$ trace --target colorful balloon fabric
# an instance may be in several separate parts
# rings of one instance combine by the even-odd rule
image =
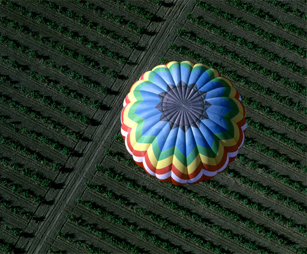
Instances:
[[[164,182],[171,182],[176,185],[192,184],[211,179],[217,174],[225,170],[228,164],[233,161],[244,142],[245,133],[247,126],[245,118],[245,107],[241,101],[241,97],[228,78],[222,77],[218,71],[203,64],[194,64],[188,61],[180,62],[173,61],[165,65],[160,65],[143,74],[139,80],[133,84],[124,101],[123,109],[121,113],[121,133],[125,141],[126,148],[139,166],[143,167],[148,174]]]

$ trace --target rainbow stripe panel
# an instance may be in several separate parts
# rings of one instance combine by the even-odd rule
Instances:
[[[216,174],[225,170],[228,164],[233,161],[244,142],[245,133],[247,126],[245,119],[245,108],[237,91],[233,86],[230,80],[222,76],[218,71],[203,64],[195,64],[189,61],[177,62],[173,61],[165,65],[159,65],[143,74],[140,79],[133,84],[123,103],[123,109],[121,113],[121,133],[125,141],[126,148],[138,165],[144,168],[148,174],[164,182],[171,182],[176,185],[193,184],[213,178]]]

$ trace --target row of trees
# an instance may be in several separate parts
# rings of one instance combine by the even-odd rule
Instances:
[[[40,3],[63,15],[89,28],[90,29],[96,30],[100,33],[106,35],[111,38],[118,41],[119,42],[132,49],[136,49],[136,43],[131,42],[126,38],[122,37],[118,35],[113,31],[107,30],[104,28],[99,26],[71,11],[65,11],[62,7],[55,4],[54,3],[43,0],[38,0],[39,2]]]
[[[246,123],[247,121],[248,126],[256,129],[262,133],[264,133],[275,138],[276,138],[285,144],[296,148],[302,152],[306,152],[306,145],[298,143],[297,141],[286,137],[284,134],[280,134],[275,131],[271,128],[267,127],[261,123],[257,122],[256,122],[250,118],[246,118]]]
[[[292,71],[298,72],[306,77],[307,73],[307,69],[299,66],[294,63],[289,61],[282,57],[277,56],[275,53],[271,52],[264,48],[259,45],[257,45],[253,42],[252,41],[248,41],[245,39],[239,36],[237,36],[232,33],[228,32],[225,30],[210,23],[205,22],[202,18],[194,18],[190,12],[187,16],[187,19],[194,23],[206,28],[208,30],[213,32],[218,35],[231,41],[233,41],[237,43],[241,46],[245,46],[246,48],[250,50],[258,53],[264,56],[269,60],[275,61],[276,62],[287,67]]]
[[[38,162],[38,163],[50,168],[52,168],[55,172],[55,170],[59,170],[63,167],[59,164],[57,164],[51,159],[47,158],[39,153],[34,151],[31,149],[21,144],[17,141],[14,141],[9,138],[2,135],[0,135],[0,144],[10,147],[14,150],[20,153],[29,157]]]
[[[185,47],[180,47],[173,43],[172,42],[169,46],[170,49],[175,51],[182,55],[187,56],[211,67],[211,68],[218,69],[223,75],[227,76],[234,81],[238,81],[236,82],[243,81],[248,81],[247,79],[241,76],[234,72],[228,72],[225,67],[219,66],[212,62],[189,50]],[[266,114],[279,121],[281,121],[288,125],[292,125],[295,129],[299,131],[303,131],[307,129],[305,125],[278,112],[276,112],[269,107],[263,106],[258,102],[250,98],[241,96],[242,98],[242,102],[246,105],[252,106],[254,108]]]
[[[26,53],[25,50],[27,49],[23,46],[20,46],[18,43],[3,36],[0,36],[0,42],[5,44],[17,51],[30,57],[35,58],[47,67],[51,67],[51,68],[56,70],[63,74],[64,74],[92,88],[97,90],[102,93],[107,94],[109,91],[109,89],[101,86],[87,78],[79,74],[75,71],[71,71],[68,67],[64,66],[58,65],[53,61],[45,60],[44,56],[39,56],[36,52],[30,51]],[[47,76],[39,75],[34,71],[26,70],[24,65],[18,65],[16,61],[5,61],[8,65],[21,71],[28,76],[33,79],[48,85],[58,90],[63,93],[67,94],[69,91],[64,89],[60,86],[56,86],[54,81],[50,81]],[[89,103],[95,107],[103,107],[99,102],[93,101],[88,100],[82,96],[80,100],[84,103]],[[70,92],[69,96],[75,98],[79,98],[75,92]],[[103,73],[107,72],[107,69],[101,66],[99,71]],[[2,61],[6,60],[0,56],[0,60]]]
[[[303,172],[307,172],[307,166],[305,166],[301,165],[298,161],[292,159],[288,156],[284,154],[282,154],[275,150],[267,147],[267,146],[260,144],[254,139],[252,138],[245,137],[245,139],[244,144],[251,147],[255,148],[260,152],[265,154],[273,158],[280,160],[281,162],[288,163],[293,167],[302,169]]]
[[[90,224],[85,221],[87,220],[84,220],[79,217],[80,218],[75,218],[74,216],[70,215],[68,215],[68,219],[71,223],[75,223],[75,225],[93,234],[97,237],[101,239],[105,239],[107,241],[111,242],[111,244],[122,248],[126,251],[130,252],[131,253],[143,253],[143,251],[136,246],[133,245],[128,241],[113,234],[109,233],[108,234],[106,229],[100,228],[97,227],[97,224]],[[82,200],[78,199],[76,203],[82,203]]]
[[[304,57],[307,57],[307,51],[303,48],[298,45],[293,44],[293,43],[283,39],[280,37],[276,36],[271,33],[267,32],[260,28],[254,25],[247,22],[241,20],[241,18],[235,17],[233,14],[227,13],[221,10],[217,7],[214,7],[207,3],[197,0],[195,4],[205,10],[213,12],[214,14],[227,20],[233,22],[238,26],[244,27],[246,29],[254,32],[258,35],[270,41],[275,42],[280,45],[290,50],[294,51],[300,55]]]
[[[140,237],[155,244],[158,248],[161,247],[170,252],[177,253],[181,253],[183,254],[184,252],[180,250],[177,246],[175,246],[168,241],[163,240],[158,236],[145,229],[143,229],[139,227],[134,223],[130,223],[129,221],[118,216],[113,213],[106,211],[105,208],[98,205],[97,204],[90,201],[86,201],[79,199],[77,200],[78,204],[80,204],[92,211],[95,212],[101,217],[108,220],[113,223],[124,227],[128,229],[133,232],[137,233]],[[90,190],[97,191],[97,187],[99,188],[99,193],[103,193],[108,196],[108,191],[104,189],[102,191],[100,187],[100,186],[96,186],[92,184],[89,182],[87,182],[86,185]]]
[[[41,173],[35,172],[34,171],[27,168],[25,168],[21,167],[17,164],[10,163],[8,159],[1,157],[0,158],[0,164],[6,168],[15,171],[19,170],[21,175],[25,177],[27,177],[33,180],[38,183],[42,186],[47,188],[50,187],[53,181],[43,176]]]
[[[119,74],[115,71],[109,71],[107,66],[100,67],[98,62],[94,61],[79,53],[78,53],[74,50],[70,49],[65,45],[61,45],[54,41],[45,37],[39,36],[38,32],[33,32],[22,26],[24,28],[21,33],[25,34],[29,36],[43,44],[48,46],[65,55],[88,66],[88,67],[92,68],[113,78],[117,78]],[[14,21],[9,22],[8,20],[3,18],[4,19],[0,20],[4,24],[9,26],[20,32],[20,28],[21,26],[16,22],[12,22]],[[43,57],[38,55],[35,51],[31,51],[27,53],[31,57],[39,59],[39,60],[43,58]],[[16,42],[10,42],[12,48],[18,48]]]
[[[299,202],[296,201],[292,198],[279,193],[268,186],[265,186],[257,181],[249,179],[248,177],[242,175],[238,170],[234,169],[228,169],[229,175],[233,178],[237,180],[242,184],[250,187],[256,191],[258,191],[265,195],[269,197],[277,200],[286,205],[290,206],[295,209],[295,210],[300,211],[307,213],[307,208]],[[295,224],[294,223],[290,226],[294,226]]]
[[[97,46],[97,43],[92,41],[88,41],[90,40],[84,36],[79,36],[77,32],[72,31],[68,28],[57,25],[55,22],[48,19],[44,17],[42,17],[38,15],[32,15],[31,18],[35,21],[52,29],[57,32],[70,38],[75,40],[75,41],[96,51],[100,53],[113,59],[117,60],[121,63],[125,63],[129,60],[123,56],[120,55],[116,52],[114,52],[110,50],[103,46]],[[24,32],[27,31],[28,35],[31,31],[24,26],[20,25],[17,23],[13,21],[11,21],[6,18],[0,17],[1,24],[5,24],[12,27],[20,32]],[[23,15],[29,17],[28,13],[32,13],[26,9],[22,7],[19,7],[17,11],[15,8],[13,10],[20,13],[20,9],[24,10],[22,11]]]
[[[241,0],[233,0],[235,1],[226,0],[226,2],[242,10],[244,10],[250,13],[255,16],[259,17],[263,19],[272,21],[275,24],[281,27],[305,38],[307,38],[307,33],[302,29],[292,24],[288,23],[281,22],[280,20],[274,17],[268,12],[267,12],[263,9],[256,8],[250,4],[248,3],[242,3]]]
[[[134,181],[114,172],[114,170],[106,169],[97,164],[95,170],[104,173],[107,177],[112,179],[123,184],[129,188],[134,190],[140,192],[140,194],[145,194],[151,199],[163,205],[171,210],[175,211],[188,218],[193,221],[199,222],[204,226],[208,227],[209,230],[215,231],[227,238],[237,242],[238,243],[243,245],[247,248],[252,250],[256,250],[261,253],[269,253],[266,249],[254,243],[240,235],[235,234],[230,230],[226,230],[221,227],[208,222],[208,220],[187,208],[165,197],[160,195],[153,191],[148,189],[145,187],[138,184]],[[227,214],[229,219],[234,219],[235,215],[242,216],[233,211],[228,210],[223,207],[222,210],[227,211],[223,214],[225,215]],[[190,233],[185,233],[184,237],[188,237],[197,242],[203,242],[203,239],[197,238],[197,240],[194,239],[194,235]],[[220,213],[220,209],[215,209],[222,206],[211,205],[206,207],[213,209],[214,212],[219,211]],[[274,238],[276,236],[272,232],[267,236],[273,235]],[[183,189],[179,192],[184,192],[184,188],[180,186],[179,188]],[[187,190],[188,193],[193,193],[193,191]],[[208,199],[204,198],[206,204]],[[222,247],[216,247],[221,249],[218,251],[221,251]],[[195,199],[195,197],[190,195],[189,196]],[[174,184],[170,184],[171,187]],[[203,197],[199,197],[200,199]]]
[[[58,232],[57,230],[57,236],[64,239],[78,249],[83,249],[87,251],[87,253],[94,254],[106,254],[106,252],[105,251],[90,244],[85,243],[84,240],[80,240],[74,239],[73,235],[69,234],[66,234],[59,230]],[[48,250],[48,253],[57,254],[65,254],[68,252],[64,251],[54,251],[51,246]]]
[[[35,91],[29,90],[23,86],[18,86],[9,82],[4,83],[8,85],[11,87],[17,91],[18,91],[26,96],[31,98],[38,102],[43,104],[49,108],[51,110],[55,110],[61,113],[63,113],[71,117],[72,119],[77,120],[84,124],[90,124],[91,122],[89,118],[83,115],[79,112],[77,112],[72,110],[67,107],[62,106],[60,102],[56,101],[54,101],[52,97],[46,96],[41,94],[37,91]],[[65,148],[66,153],[67,155],[69,151]],[[0,81],[1,83],[1,79],[0,77]]]
[[[146,20],[150,20],[150,21],[154,20],[155,16],[156,15],[152,13],[147,11],[142,8],[135,6],[129,3],[125,3],[125,1],[121,0],[115,0],[116,4],[124,6],[127,9],[134,12],[135,13],[139,15]]]
[[[0,183],[2,186],[15,193],[21,195],[32,202],[34,202],[39,205],[40,204],[43,202],[45,202],[45,199],[41,196],[35,194],[32,190],[24,189],[23,189],[21,185],[15,184],[11,181],[5,178],[0,179]]]
[[[130,29],[138,34],[142,34],[146,31],[145,27],[140,27],[134,23],[128,20],[127,20],[120,16],[115,15],[110,12],[104,12],[102,8],[97,6],[98,7],[94,7],[93,4],[85,1],[79,0],[76,1],[82,6],[86,8],[94,11],[104,16],[109,19],[114,21],[119,24]],[[131,8],[130,5],[129,3],[128,5],[131,9],[132,8],[135,7],[131,5]]]
[[[243,165],[244,166],[249,166],[244,168],[247,169],[251,169],[255,170],[259,168],[267,177],[271,176],[284,184],[288,185],[294,188],[298,191],[307,193],[307,189],[301,182],[293,180],[288,176],[283,176],[281,175],[277,172],[273,170],[270,170],[267,166],[263,165],[259,165],[256,161],[251,159],[244,155],[238,155],[237,157],[239,161],[239,163]]]
[[[13,131],[17,133],[21,133],[32,138],[34,140],[36,140],[42,143],[46,144],[56,150],[61,152],[63,154],[68,156],[73,150],[70,148],[41,134],[41,133],[31,130],[25,127],[18,127],[14,124],[10,123],[6,121],[6,117],[2,116],[0,116],[0,122],[4,124],[8,127],[12,129]]]
[[[19,207],[13,206],[10,203],[10,201],[6,200],[1,196],[0,199],[0,207],[5,210],[11,213],[12,214],[19,216],[22,218],[23,218],[28,221],[35,215],[31,212],[26,211]]]
[[[279,81],[283,80],[289,83],[291,82],[288,78],[280,76],[278,73],[267,69],[256,62],[248,61],[246,57],[239,56],[237,53],[232,52],[225,47],[221,46],[217,46],[216,44],[212,42],[196,36],[195,33],[186,31],[186,30],[182,28],[178,30],[178,34],[198,43],[207,47],[212,51],[218,52],[219,54],[227,56],[232,60],[234,60],[240,64],[245,66],[249,68],[254,71],[255,71],[272,79],[275,81]],[[302,90],[306,95],[307,91],[307,90],[302,83],[297,85],[302,88]]]
[[[294,221],[291,219],[289,219],[282,214],[277,212],[270,208],[264,206],[260,203],[255,202],[249,198],[249,197],[238,192],[229,190],[227,186],[221,184],[216,181],[217,180],[211,179],[210,181],[206,181],[201,184],[203,184],[229,197],[230,198],[239,202],[250,209],[255,210],[259,212],[261,212],[262,215],[267,217],[284,225],[284,226],[291,227],[297,230],[298,232],[305,233],[307,232],[307,230],[306,226],[298,224]],[[194,195],[190,195],[193,197],[194,199]]]
[[[34,119],[38,120],[45,125],[64,134],[69,137],[74,138],[72,139],[78,140],[81,138],[81,134],[73,131],[68,128],[60,123],[54,121],[49,119],[49,117],[45,117],[39,112],[35,111],[28,107],[23,105],[20,103],[12,100],[7,96],[6,96],[1,93],[0,94],[0,102],[1,102],[18,111]]]
[[[300,9],[296,9],[298,8],[293,9],[286,3],[275,0],[263,0],[269,3],[282,9],[283,9],[283,11],[294,14],[295,16],[302,17],[305,21],[307,18],[307,13],[305,13]],[[302,0],[304,1],[306,0]]]

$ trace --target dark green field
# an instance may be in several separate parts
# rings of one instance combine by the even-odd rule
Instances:
[[[306,158],[307,130],[307,61],[307,9],[306,0],[283,1],[279,0],[186,0],[53,0],[0,0],[0,253],[153,253],[200,253],[274,253],[278,254],[307,253],[307,162]],[[217,70],[232,81],[246,107],[247,127],[245,142],[234,162],[227,169],[212,180],[195,185],[175,186],[151,177],[135,164],[126,150],[120,131],[120,115],[125,97],[131,86],[145,72],[160,64],[185,60],[203,63]]]

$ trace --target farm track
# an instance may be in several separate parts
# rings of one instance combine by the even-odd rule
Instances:
[[[259,82],[260,77],[264,84],[265,82],[267,87],[272,87],[277,84],[279,84],[279,90],[278,90],[281,95],[290,97],[291,94],[291,100],[296,101],[298,97],[302,103],[303,99],[303,96],[282,85],[266,76],[259,73],[253,71],[249,68],[241,65],[236,62],[232,61],[229,57],[224,56],[215,54],[207,48],[190,40],[181,37],[177,37],[174,42],[180,46],[184,46],[188,43],[193,45],[190,50],[198,54],[202,52],[206,51],[206,56],[212,61],[219,64],[224,67],[225,66],[230,70],[236,70],[239,75],[244,76],[248,73],[248,79],[253,82]],[[274,99],[270,99],[269,96],[263,96],[261,93],[250,88],[246,88],[238,82],[237,84],[239,93],[245,96],[250,97],[259,102],[264,106],[269,106],[276,111],[280,111],[281,105],[283,108],[282,112],[286,114],[289,117],[294,117],[298,118],[301,123],[302,119],[298,114],[293,113],[294,110],[291,111],[289,106],[278,103]],[[254,92],[255,93],[260,96],[253,96]],[[278,107],[275,105],[278,104]]]
[[[78,206],[74,209],[74,215],[77,214],[77,217],[80,217],[86,220],[87,223],[94,224],[95,221],[99,221],[99,220],[103,222],[103,226],[102,229],[108,232],[121,238],[122,235],[127,235],[127,236],[126,240],[133,245],[140,247],[140,249],[142,249],[148,253],[150,253],[150,249],[157,251],[159,251],[159,253],[165,253],[163,254],[170,253],[159,246],[158,246],[149,241],[146,240],[141,237],[136,233],[132,232],[128,229],[126,227],[122,227],[113,223],[106,219],[103,219],[96,214],[86,209],[85,209]]]
[[[193,12],[193,16],[201,16],[206,22],[211,23],[229,32],[230,32],[239,37],[255,43],[255,44],[260,46],[264,48],[270,52],[274,52],[277,56],[283,57],[287,60],[295,63],[301,67],[306,67],[306,60],[295,52],[286,50],[285,47],[281,46],[275,42],[272,42],[268,40],[263,39],[262,37],[258,35],[254,32],[241,27],[234,24],[208,11],[205,11],[197,6]]]
[[[258,63],[261,67],[265,67],[267,69],[271,71],[277,72],[281,77],[286,77],[293,81],[297,82],[304,85],[305,83],[305,77],[299,73],[290,71],[290,69],[285,66],[273,61],[268,61],[266,57],[260,54],[248,55],[251,51],[248,49],[239,45],[238,43],[228,40],[222,39],[222,37],[214,34],[214,33],[201,28],[199,25],[189,22],[186,27],[188,31],[192,31],[196,34],[202,34],[201,38],[204,38],[209,41],[215,43],[219,46],[222,46],[226,48],[231,52],[235,52],[239,56],[247,58],[249,62],[254,62]],[[284,91],[288,89],[283,85],[278,84],[275,88],[275,90],[280,92],[280,90]],[[205,36],[203,30],[206,30]],[[262,75],[258,71],[257,74]],[[249,68],[244,66],[244,68],[250,69]],[[191,41],[191,43],[198,44]],[[298,94],[300,93],[295,93]]]
[[[306,49],[307,48],[302,45],[306,45],[305,39],[303,37],[299,36],[292,32],[281,28],[273,23],[273,22],[263,20],[263,19],[251,15],[246,11],[244,11],[231,5],[226,4],[224,0],[212,1],[214,0],[209,0],[208,3],[210,3],[212,6],[217,7],[220,9],[231,13],[237,17],[241,17],[243,20],[255,25],[268,32],[270,32],[278,36],[295,44],[295,45],[302,46]]]

